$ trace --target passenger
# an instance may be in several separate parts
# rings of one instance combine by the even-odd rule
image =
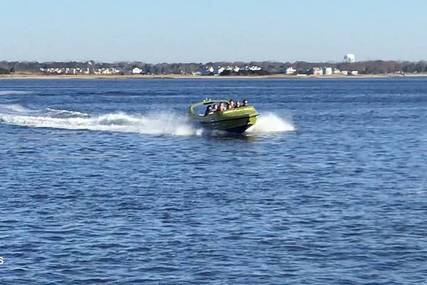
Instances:
[[[243,106],[248,106],[248,102],[245,98],[243,101]]]
[[[230,109],[234,109],[236,106],[234,100],[230,99],[229,102],[229,106],[228,104],[229,108]]]
[[[212,110],[212,105],[208,105],[206,109],[204,117],[205,116],[206,116],[213,113]]]
[[[222,102],[219,104],[219,112],[222,112],[226,110],[225,104]]]
[[[212,111],[213,113],[218,111],[218,105],[216,104],[215,103],[212,107]]]
[[[237,108],[241,107],[241,103],[242,102],[238,101],[236,103],[236,108]]]

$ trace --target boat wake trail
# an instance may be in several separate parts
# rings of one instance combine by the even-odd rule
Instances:
[[[258,134],[277,133],[282,132],[295,131],[294,125],[290,122],[284,119],[273,113],[264,113],[258,117],[256,124],[249,128],[245,133],[252,134]]]
[[[39,128],[49,128],[75,130],[83,130],[106,131],[116,132],[137,133],[155,135],[169,135],[184,136],[197,135],[201,134],[201,130],[195,128],[189,123],[185,117],[181,117],[175,114],[167,113],[163,113],[152,115],[129,114],[122,112],[102,114],[103,115],[92,115],[74,111],[53,109],[49,108],[42,110],[34,110],[28,109],[19,105],[0,105],[0,123],[12,125]]]
[[[173,113],[139,114],[130,114],[123,112],[119,112],[95,115],[74,111],[49,108],[40,110],[29,109],[18,104],[0,105],[0,123],[19,126],[38,128],[48,128],[74,130],[84,130],[135,133],[154,135],[195,136],[217,134],[214,132],[204,132],[203,129],[195,127],[186,116],[181,116]],[[272,113],[266,113],[259,117],[257,123],[246,131],[246,135],[252,135],[274,133],[291,131],[295,130],[294,126],[287,121]]]

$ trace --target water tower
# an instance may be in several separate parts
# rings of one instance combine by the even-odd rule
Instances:
[[[357,60],[355,60],[355,55],[353,54],[346,54],[344,57],[344,62],[349,63],[353,63]]]

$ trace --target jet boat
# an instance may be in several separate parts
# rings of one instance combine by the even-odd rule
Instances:
[[[259,115],[253,106],[249,105],[231,108],[226,108],[226,110],[208,112],[214,105],[219,105],[222,103],[226,106],[230,105],[228,100],[216,100],[206,99],[201,102],[193,104],[189,107],[189,114],[191,119],[205,128],[216,130],[220,130],[235,133],[243,133],[250,127],[256,123],[257,117]]]

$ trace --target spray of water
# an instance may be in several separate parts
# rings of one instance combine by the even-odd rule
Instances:
[[[136,133],[156,135],[160,135],[167,134],[181,136],[187,136],[197,134],[197,130],[191,126],[185,118],[181,118],[174,114],[168,114],[162,113],[154,115],[132,115],[121,112],[93,116],[78,112],[62,110],[56,110],[55,112],[51,109],[43,114],[32,114],[27,112],[19,114],[5,114],[0,113],[0,122],[12,125],[40,128],[50,128],[74,130],[85,130],[102,131],[121,132]]]
[[[257,123],[246,131],[247,133],[252,134],[258,134],[275,133],[292,131],[296,130],[293,124],[275,114],[271,113],[266,113],[257,118]]]
[[[166,135],[185,136],[200,135],[204,134],[202,129],[193,125],[189,122],[187,117],[172,113],[140,114],[129,114],[122,112],[110,113],[99,115],[93,115],[80,112],[50,108],[43,110],[31,110],[19,105],[0,105],[0,123],[21,126],[39,128],[49,128],[75,130],[85,130],[119,132],[136,133],[155,135]],[[257,124],[247,130],[248,135],[291,131],[294,130],[293,125],[274,114],[270,113],[259,117]]]

